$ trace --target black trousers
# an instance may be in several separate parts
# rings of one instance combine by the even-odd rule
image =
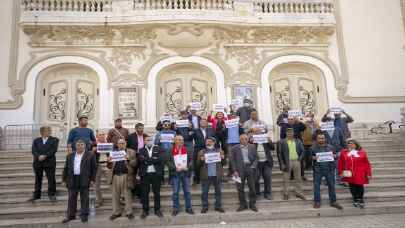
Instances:
[[[205,149],[203,148],[195,147],[193,153],[193,165],[194,175],[193,179],[194,183],[200,183],[200,174],[201,166],[198,166],[197,164],[198,158],[199,160],[198,155],[199,151]]]
[[[249,188],[249,206],[255,206],[256,202],[255,179],[256,181],[256,170],[246,167],[244,167],[244,169],[242,173],[240,173],[241,183],[236,183],[238,194],[239,202],[241,207],[247,207],[247,203],[245,194],[245,190],[244,190],[246,182]]]
[[[260,181],[261,177],[263,178],[264,182],[264,189],[263,194],[269,196],[271,196],[272,192],[272,165],[267,161],[263,161],[265,162],[258,162],[257,175],[257,177],[255,183],[255,188],[256,194],[260,194],[261,193],[260,188]]]
[[[351,195],[352,193],[353,202],[364,203],[364,185],[361,185],[349,184]]]
[[[43,162],[33,162],[33,167],[35,175],[35,188],[33,197],[38,199],[41,198],[42,184],[43,175],[44,171],[45,171],[48,182],[48,196],[55,196],[56,192],[56,183],[55,174],[56,164],[54,165],[45,165],[41,163]]]
[[[80,193],[81,212],[80,215],[82,217],[88,216],[89,212],[89,186],[83,186],[80,182],[80,176],[75,174],[74,179],[74,187],[68,189],[68,202],[67,217],[69,218],[73,218],[76,216],[77,208],[77,202],[78,194]]]
[[[141,177],[142,200],[143,211],[148,212],[150,208],[149,204],[149,200],[150,186],[152,186],[152,190],[154,195],[154,210],[155,212],[161,209],[160,197],[161,183],[162,177],[158,175],[155,173],[147,173],[145,176]]]

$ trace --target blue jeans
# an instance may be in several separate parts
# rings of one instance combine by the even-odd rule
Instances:
[[[192,208],[191,201],[191,197],[189,181],[189,177],[188,172],[177,172],[176,174],[171,176],[171,181],[173,193],[172,195],[173,205],[173,209],[175,210],[179,210],[180,205],[179,200],[180,184],[182,185],[185,202],[186,209],[190,209]]]
[[[320,188],[323,176],[324,177],[325,177],[328,187],[329,198],[330,202],[334,202],[336,201],[335,182],[335,167],[331,166],[323,166],[315,165],[313,168],[313,176],[314,182],[313,180],[314,190],[314,201],[317,202],[321,202],[321,197]]]
[[[208,180],[203,180],[201,181],[202,195],[201,194],[202,206],[204,208],[208,208],[208,195],[210,186],[213,185],[215,190],[215,208],[220,208],[222,207],[221,196],[221,189],[222,187],[221,180],[215,176],[211,176],[213,177],[208,177]]]

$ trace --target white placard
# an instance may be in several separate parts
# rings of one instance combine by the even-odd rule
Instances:
[[[191,103],[190,104],[190,110],[194,110],[197,111],[201,110],[201,102],[193,102]]]
[[[178,128],[182,128],[186,127],[186,128],[190,127],[190,123],[188,119],[184,120],[176,120],[176,127]]]
[[[107,153],[111,153],[113,151],[113,147],[114,147],[113,143],[97,143],[97,153],[102,153],[106,154]]]
[[[213,107],[213,111],[216,112],[224,112],[225,108],[224,105],[220,104],[214,104]]]
[[[205,163],[209,164],[212,163],[221,162],[221,157],[219,152],[215,152],[217,153],[205,153]]]
[[[235,98],[237,99],[232,99],[231,104],[232,105],[237,109],[243,106],[243,102],[242,98]]]
[[[173,122],[173,118],[172,117],[170,114],[165,114],[160,117],[160,121],[162,122],[166,121]]]
[[[239,121],[240,119],[238,118],[234,118],[236,119],[226,120],[225,122],[226,128],[231,128],[240,126],[239,125]]]
[[[266,127],[264,124],[258,123],[259,124],[254,124],[253,123],[252,128],[261,130],[263,133],[265,131]]]
[[[320,129],[323,131],[334,131],[335,128],[334,123],[335,122],[330,121],[328,122],[322,122],[320,125]]]
[[[175,155],[174,157],[174,161],[175,165],[177,168],[186,169],[187,167],[187,154],[178,154],[180,155]]]
[[[333,152],[329,151],[331,152],[324,152],[316,153],[317,162],[329,162],[334,161],[334,157]]]
[[[332,107],[329,109],[331,113],[336,113],[337,114],[342,113],[343,109],[339,107]]]
[[[289,110],[288,112],[288,116],[291,117],[302,117],[303,115],[302,111],[297,109],[298,110]]]
[[[174,141],[174,134],[160,134],[160,142],[163,143],[173,143]]]
[[[283,118],[283,123],[288,123],[288,118]]]
[[[259,144],[269,143],[268,142],[268,137],[270,137],[266,134],[260,134],[256,135],[252,135],[253,139],[253,142]]]
[[[238,176],[232,176],[232,181],[234,181],[236,183],[242,183],[242,181],[240,177]]]
[[[112,151],[110,154],[111,160],[114,162],[126,160],[125,155],[126,157],[126,152],[123,150],[119,151]]]

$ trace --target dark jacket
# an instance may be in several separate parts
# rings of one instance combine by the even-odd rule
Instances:
[[[244,173],[244,169],[245,165],[243,161],[243,157],[241,147],[241,144],[240,144],[233,146],[231,150],[231,162],[233,169],[239,173],[239,175],[243,175]],[[250,162],[249,165],[250,168],[257,169],[258,160],[258,156],[257,151],[255,145],[251,144],[248,144],[248,152],[249,150],[248,157]]]
[[[287,143],[287,139],[283,139],[279,141],[277,147],[277,155],[280,165],[280,170],[281,170],[285,172],[290,169],[290,157],[289,148]],[[301,161],[304,155],[305,149],[302,142],[298,139],[294,139],[296,147],[296,151],[298,156],[298,160]],[[285,167],[284,171],[282,168],[283,165]]]
[[[321,146],[317,143],[316,143],[310,148],[312,156],[316,156],[317,153],[324,152],[333,152],[335,156],[336,154],[336,152],[333,146],[329,144],[324,145],[326,146]],[[336,164],[335,161],[327,162],[318,162],[315,160],[313,160],[313,167],[314,171],[316,171],[320,168],[325,168],[329,169],[336,168]],[[335,158],[336,160],[336,157]]]
[[[198,149],[196,150],[200,150],[204,148],[205,148],[205,141],[207,137],[215,137],[215,133],[213,129],[211,128],[206,128],[206,135],[205,139],[202,131],[201,128],[194,130],[194,136],[193,134],[195,145],[194,143],[194,148]]]
[[[168,155],[167,162],[166,162],[169,172],[169,174],[170,176],[177,175],[176,167],[175,165],[173,153],[172,154],[174,144],[172,147],[170,147],[168,151]],[[192,155],[191,151],[187,150],[187,168],[188,168],[186,172],[190,174],[190,173],[192,166]]]
[[[127,157],[128,155],[128,160],[124,161],[127,169],[127,188],[132,189],[134,188],[136,181],[135,175],[135,171],[137,166],[137,161],[136,154],[135,150],[130,149],[126,149]],[[107,167],[109,170],[107,177],[107,181],[109,185],[113,183],[114,174],[114,170],[116,163],[117,162],[107,162]]]
[[[127,148],[129,148],[135,150],[137,153],[138,151],[138,137],[136,132],[133,133],[128,136]],[[146,136],[147,138],[148,136],[147,134],[143,134],[143,139],[145,140]]]
[[[204,149],[198,152],[197,167],[200,167],[200,176],[201,180],[208,180],[208,167],[205,161],[201,161],[201,157],[204,157],[208,150]],[[221,162],[217,162],[216,165],[216,176],[218,180],[222,180],[223,174],[223,167],[222,163],[223,159],[221,159]],[[218,153],[219,151],[222,157],[223,155],[224,157],[224,153],[222,150],[216,149]]]
[[[252,108],[248,107],[241,107],[236,111],[236,115],[239,116],[240,120],[240,124],[241,122],[242,124],[246,121],[250,119],[251,117]]]
[[[283,124],[282,124],[280,132],[280,137],[281,139],[285,139],[286,137],[286,130],[289,128],[293,128],[294,132],[294,138],[301,139],[302,141],[302,133],[306,128],[305,124],[301,122],[299,122],[292,125],[288,124],[289,123]]]
[[[42,137],[36,138],[33,142],[32,147],[33,161],[34,165],[42,165],[48,167],[56,166],[56,160],[55,153],[57,152],[58,148],[59,139],[55,137],[49,136],[45,144],[43,144]],[[43,161],[39,161],[38,159],[40,155],[45,155],[46,159]]]
[[[165,158],[164,153],[165,153],[159,146],[155,145],[154,144],[152,151],[152,156],[149,156],[148,150],[145,147],[139,150],[138,159],[139,163],[138,165],[139,171],[138,169],[138,174],[141,178],[147,174],[147,169],[149,165],[153,165],[158,176],[162,176],[163,174],[164,164]]]
[[[94,153],[90,151],[87,151],[83,153],[81,163],[80,177],[80,181],[81,187],[89,187],[91,181],[95,182],[96,172],[97,168],[96,157]],[[74,160],[76,152],[75,152],[68,155],[67,155],[63,172],[62,179],[67,185],[68,189],[77,189],[78,187],[79,186],[75,186],[74,175]]]
[[[200,120],[202,119],[201,116],[197,115],[198,123],[197,122],[197,127],[200,128]],[[189,114],[188,117],[189,120],[192,124],[192,119],[193,115],[191,114]]]

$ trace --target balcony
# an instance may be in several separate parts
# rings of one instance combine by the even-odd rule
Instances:
[[[119,24],[160,23],[189,22],[202,23],[219,23],[265,25],[334,25],[335,23],[333,0],[20,0],[21,6],[21,17],[20,21],[22,25],[43,24],[82,24],[86,25],[91,24]]]

